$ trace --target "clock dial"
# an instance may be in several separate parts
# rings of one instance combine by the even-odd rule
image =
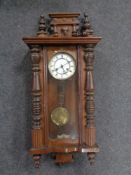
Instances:
[[[58,52],[60,53],[55,54],[51,59],[49,62],[48,67],[49,71],[53,78],[54,77],[56,79],[60,80],[64,80],[69,78],[74,75],[76,67],[75,61],[73,57],[69,54],[62,52]]]

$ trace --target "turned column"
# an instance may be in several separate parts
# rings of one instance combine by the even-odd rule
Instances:
[[[31,52],[32,70],[32,149],[39,149],[41,148],[43,144],[42,143],[42,137],[41,120],[41,92],[40,75],[40,69],[39,65],[40,61],[39,47],[38,45],[35,45],[31,46]],[[40,159],[41,155],[37,154],[38,155],[33,155],[34,163],[35,163],[35,167],[38,168],[40,163]]]
[[[88,150],[87,152],[88,158],[91,164],[94,162],[95,154],[97,151],[98,153],[98,147],[96,145],[96,130],[94,117],[95,110],[94,93],[94,76],[93,78],[94,70],[94,65],[93,67],[94,61],[94,44],[88,44],[84,49],[84,58],[86,65],[86,75],[85,90],[86,106],[85,105],[86,115],[86,139],[85,137],[87,148],[88,146]]]

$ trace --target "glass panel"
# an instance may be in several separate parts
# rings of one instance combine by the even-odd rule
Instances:
[[[78,97],[77,88],[77,82],[76,78],[77,72],[75,72],[75,74],[73,76],[66,80],[57,80],[52,77],[48,71],[49,79],[49,83],[48,81],[49,87],[48,91],[49,111],[49,137],[52,139],[78,139],[78,118],[77,95]]]

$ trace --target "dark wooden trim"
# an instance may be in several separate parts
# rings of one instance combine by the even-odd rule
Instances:
[[[63,153],[57,153],[55,156],[55,163],[59,165],[62,165],[66,163],[72,163],[74,161],[73,156],[70,152],[70,154],[68,153],[69,154]]]
[[[82,98],[81,100],[82,96],[81,92],[82,94],[82,89],[81,84],[82,86],[81,77],[81,70],[82,72],[81,67],[81,59],[80,46],[77,46],[77,64],[78,70],[77,74],[78,78],[78,104],[77,102],[78,108],[78,120],[79,124],[78,122],[79,134],[79,145],[81,148],[82,142],[82,120],[83,116],[81,115],[82,113]]]
[[[83,45],[88,44],[97,44],[101,39],[101,37],[95,37],[97,36],[89,37],[52,37],[48,36],[50,37],[42,37],[44,38],[40,37],[42,38],[36,37],[29,37],[23,38],[24,42],[30,46],[30,45],[34,44],[37,45],[35,44],[44,45],[54,45],[69,44],[67,45],[72,44],[79,44]]]
[[[65,13],[51,13],[50,12],[49,17],[54,18],[69,18],[67,17],[71,18],[80,16],[80,13],[67,13],[63,12]]]
[[[48,145],[48,140],[49,136],[48,129],[48,105],[47,107],[48,101],[48,71],[47,67],[48,63],[47,48],[45,47],[43,47],[43,80],[44,94],[43,99],[44,103],[43,101],[44,109],[43,115],[44,117],[44,124],[45,128],[44,132],[45,138],[45,145]]]

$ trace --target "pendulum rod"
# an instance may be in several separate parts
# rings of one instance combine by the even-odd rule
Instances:
[[[66,80],[62,81],[62,80],[58,82],[58,105],[62,107],[66,106],[65,105],[65,94],[66,84]]]

